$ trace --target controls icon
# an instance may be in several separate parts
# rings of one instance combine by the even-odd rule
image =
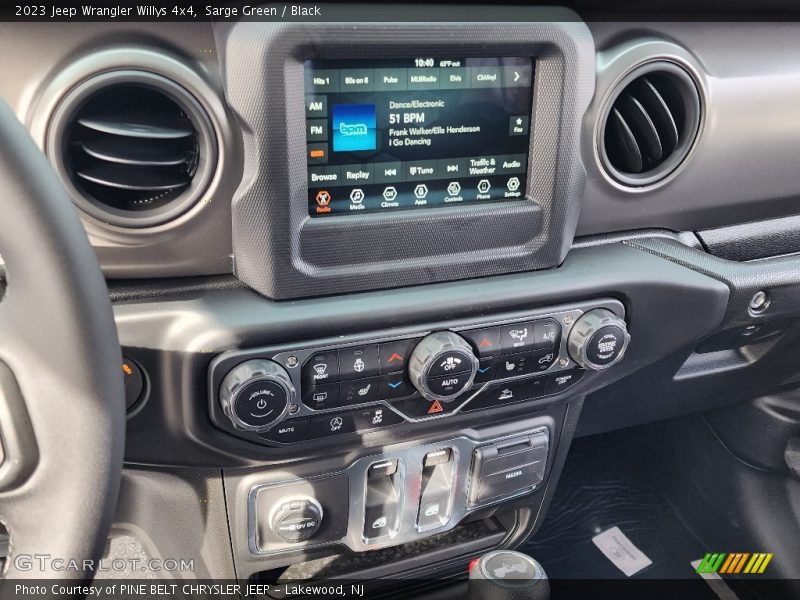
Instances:
[[[520,181],[518,177],[510,177],[507,183],[507,186],[508,190],[513,192],[518,190],[520,186]]]
[[[383,196],[386,201],[392,201],[396,198],[397,194],[397,189],[393,186],[387,186],[383,192]]]
[[[478,183],[477,188],[480,193],[484,194],[488,193],[491,187],[491,184],[488,179],[483,179]]]
[[[454,181],[450,182],[447,188],[447,191],[450,196],[456,196],[460,193],[461,189],[460,183]]]
[[[359,188],[356,188],[351,191],[350,195],[350,199],[352,203],[357,204],[361,204],[363,201],[365,196],[363,190]]]
[[[415,197],[419,199],[423,199],[427,196],[428,192],[428,187],[424,184],[420,184],[415,187],[414,193]]]

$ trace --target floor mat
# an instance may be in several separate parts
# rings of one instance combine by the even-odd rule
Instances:
[[[654,472],[643,453],[631,445],[630,437],[611,434],[575,440],[552,502],[541,529],[523,550],[541,562],[550,577],[554,579],[629,579],[602,554],[591,540],[595,535],[612,527],[617,527],[654,563],[631,577],[637,579],[695,579],[690,562],[704,556],[704,546],[687,527],[651,480]]]

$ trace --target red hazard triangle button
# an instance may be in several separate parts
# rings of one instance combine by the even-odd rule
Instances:
[[[441,403],[437,400],[432,404],[427,412],[429,413],[427,414],[434,414],[439,413],[444,411],[444,409]]]

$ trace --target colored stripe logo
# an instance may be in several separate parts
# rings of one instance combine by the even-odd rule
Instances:
[[[750,574],[763,574],[773,557],[773,553],[707,553],[695,571],[699,574],[711,573],[726,574],[737,574],[741,573]]]

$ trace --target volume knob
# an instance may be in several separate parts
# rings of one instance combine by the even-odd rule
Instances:
[[[266,431],[285,418],[290,405],[295,401],[296,392],[289,375],[284,368],[271,360],[261,359],[253,359],[238,365],[225,376],[220,387],[220,403],[224,412],[235,428],[245,431],[260,432]]]
[[[598,370],[607,369],[621,360],[624,355],[630,340],[625,321],[607,309],[594,309],[584,314],[578,318],[569,333],[567,346],[570,355],[577,364],[585,369]]]
[[[478,366],[478,362],[469,343],[462,337],[450,331],[440,331],[429,335],[422,339],[409,356],[409,378],[422,396],[431,401],[439,400],[445,402],[452,400],[472,386]]]

